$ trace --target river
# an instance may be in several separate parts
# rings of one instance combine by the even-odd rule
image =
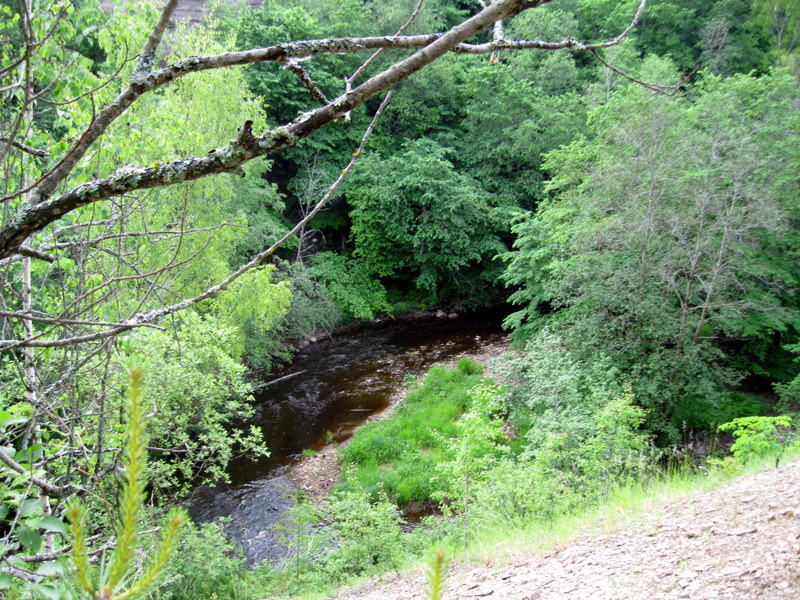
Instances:
[[[367,326],[308,347],[284,371],[271,374],[271,379],[292,376],[264,388],[256,395],[256,416],[245,426],[256,425],[262,428],[271,453],[269,457],[254,461],[242,456],[232,462],[229,469],[231,484],[201,487],[194,491],[189,511],[195,520],[202,522],[229,515],[228,533],[242,546],[251,565],[265,560],[280,561],[285,551],[270,531],[292,505],[296,490],[285,473],[293,461],[301,460],[300,453],[303,449],[319,449],[329,443],[345,441],[370,416],[386,408],[393,394],[408,375],[416,376],[435,364],[478,352],[483,345],[498,343],[505,337],[500,326],[502,314],[485,312],[453,319],[431,317],[416,319],[389,320]]]

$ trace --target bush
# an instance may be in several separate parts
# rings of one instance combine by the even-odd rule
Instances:
[[[386,290],[362,262],[330,252],[324,252],[309,258],[309,272],[313,278],[323,284],[326,295],[340,308],[344,321],[357,320],[372,320],[379,312],[391,312],[391,307],[388,302]]]
[[[402,536],[400,515],[396,506],[380,492],[375,500],[368,494],[358,491],[337,491],[329,497],[312,505],[307,499],[298,502],[281,525],[291,557],[272,584],[276,591],[296,593],[303,591],[322,590],[355,576],[366,575],[398,566],[407,549]]]
[[[164,600],[214,600],[222,598],[254,598],[263,597],[264,589],[259,590],[259,581],[254,572],[248,570],[241,549],[226,536],[222,524],[216,522],[203,524],[192,528],[186,533],[179,549],[169,568],[163,584],[159,590],[159,599]]]
[[[791,417],[785,415],[772,417],[758,416],[742,417],[719,426],[720,431],[730,431],[736,440],[731,447],[731,451],[736,459],[742,463],[746,463],[753,459],[772,455],[776,455],[776,467],[785,448],[789,446],[796,438],[795,432],[791,430],[792,421]]]

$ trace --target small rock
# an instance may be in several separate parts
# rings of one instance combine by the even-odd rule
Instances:
[[[685,532],[686,537],[689,538],[696,538],[700,536],[701,535],[699,531],[693,530],[689,530]]]
[[[731,566],[723,568],[720,572],[720,574],[724,576],[729,576],[738,575],[742,572],[739,568]]]

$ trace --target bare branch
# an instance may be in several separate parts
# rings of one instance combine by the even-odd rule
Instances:
[[[160,17],[143,48],[138,69],[148,69],[152,66],[156,51],[160,43],[178,4],[179,0],[167,0],[165,5],[161,12]]]
[[[63,497],[73,490],[73,486],[57,486],[43,479],[36,477],[29,477],[29,481],[32,483],[48,496],[58,498]],[[17,473],[24,475],[30,475],[30,471],[7,455],[4,449],[0,449],[0,461]]]
[[[42,316],[29,313],[0,311],[0,316],[8,318],[13,318],[37,322],[64,325],[82,325],[100,327],[124,327],[127,323],[82,320],[78,320],[51,316]],[[164,328],[151,324],[142,324],[142,326],[146,326],[163,331],[165,331]]]
[[[673,95],[697,72],[697,68],[694,69],[676,84],[659,84],[646,82],[633,76],[604,60],[594,48],[589,50],[595,57],[600,62],[607,68],[627,79],[655,92],[669,96]]]
[[[48,152],[43,150],[37,149],[16,140],[0,134],[0,142],[9,144],[29,154],[40,157],[45,157],[50,156]]]
[[[25,246],[23,246],[18,249],[19,254],[24,257],[34,258],[48,262],[56,262],[56,257],[46,253],[39,249],[35,249]]]
[[[58,249],[64,249],[78,246],[85,247],[95,247],[103,242],[114,239],[137,237],[141,237],[164,236],[150,240],[155,243],[179,236],[191,235],[213,231],[225,227],[243,227],[245,226],[228,223],[220,223],[215,225],[203,228],[197,228],[185,230],[167,230],[120,232],[121,233],[108,234],[86,240],[73,240],[40,245],[37,249],[40,253]],[[27,248],[20,249],[20,254]],[[44,254],[43,256],[50,257],[50,255]],[[43,258],[39,256],[33,256],[36,258]]]
[[[320,104],[325,105],[329,103],[329,101],[305,69],[300,65],[300,61],[297,59],[290,59],[284,62],[284,66],[291,72],[296,75],[301,82],[308,90],[311,94]]]
[[[345,79],[346,89],[347,92],[351,91],[352,85],[363,73],[386,49],[381,47],[369,57],[350,77]],[[413,23],[416,19],[420,12],[425,0],[419,0],[415,8],[410,16],[404,24],[396,31],[396,36],[402,35]],[[483,1],[481,4],[483,8],[487,8]]]

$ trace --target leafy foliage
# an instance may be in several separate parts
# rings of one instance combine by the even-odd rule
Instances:
[[[380,282],[373,278],[363,263],[327,251],[309,258],[309,274],[323,284],[326,296],[332,300],[340,310],[344,321],[361,320],[372,320],[378,313],[391,311],[386,292]]]
[[[508,323],[533,329],[548,321],[560,324],[569,350],[585,358],[602,353],[631,380],[638,401],[650,410],[650,426],[674,438],[677,433],[676,411],[686,406],[711,407],[725,402],[725,387],[737,381],[737,375],[726,367],[718,339],[769,336],[788,329],[796,317],[792,302],[782,294],[797,276],[794,264],[776,259],[776,243],[791,254],[796,243],[790,227],[795,211],[785,177],[797,162],[785,153],[797,144],[793,119],[782,108],[795,93],[790,77],[778,71],[768,78],[736,76],[726,80],[709,77],[693,100],[656,98],[635,87],[623,90],[589,116],[596,138],[574,143],[550,154],[547,163],[554,176],[549,188],[559,194],[532,216],[521,217],[514,230],[519,235],[505,278],[521,288],[511,299],[528,305]],[[786,142],[777,146],[770,141],[780,134]]]
[[[175,334],[155,331],[130,337],[130,347],[133,352],[147,357],[148,363],[159,366],[152,369],[148,382],[147,398],[150,405],[149,425],[153,459],[150,464],[150,475],[154,488],[165,491],[184,486],[200,474],[216,479],[225,477],[225,467],[235,452],[267,453],[258,429],[231,429],[231,423],[252,414],[250,391],[252,385],[244,380],[245,368],[241,363],[241,342],[237,331],[211,316],[203,317],[187,311],[181,317],[181,326]]]
[[[79,501],[73,501],[67,507],[66,512],[70,520],[71,560],[74,572],[65,590],[69,597],[116,600],[134,599],[142,596],[150,590],[162,575],[177,544],[178,534],[182,525],[188,518],[183,509],[173,508],[167,516],[162,531],[161,544],[151,557],[146,568],[133,576],[139,535],[139,521],[142,515],[145,497],[146,440],[144,436],[143,371],[139,366],[130,366],[126,410],[127,435],[123,460],[124,470],[118,503],[119,517],[115,527],[115,543],[109,560],[105,562],[99,574],[95,575],[90,565],[85,527],[86,509]]]
[[[446,293],[468,293],[478,279],[491,279],[491,271],[485,272],[491,258],[504,248],[495,232],[495,223],[489,198],[471,177],[458,173],[446,157],[447,150],[428,139],[405,144],[403,151],[386,158],[366,157],[348,184],[347,198],[354,208],[351,214],[355,253],[375,273],[382,276],[413,277],[416,287],[441,297]],[[484,273],[475,273],[479,267]]]
[[[796,436],[791,435],[789,429],[793,423],[791,417],[785,415],[776,417],[756,416],[739,418],[719,426],[720,431],[730,431],[736,440],[730,449],[736,459],[743,463],[766,456],[776,455],[776,466],[784,450]]]
[[[335,491],[331,496],[313,504],[306,501],[298,503],[282,526],[292,557],[283,573],[288,580],[275,582],[279,589],[291,591],[325,589],[333,582],[343,581],[350,577],[369,574],[398,566],[406,551],[406,545],[401,537],[400,515],[396,505],[381,494],[374,499],[362,491]]]

